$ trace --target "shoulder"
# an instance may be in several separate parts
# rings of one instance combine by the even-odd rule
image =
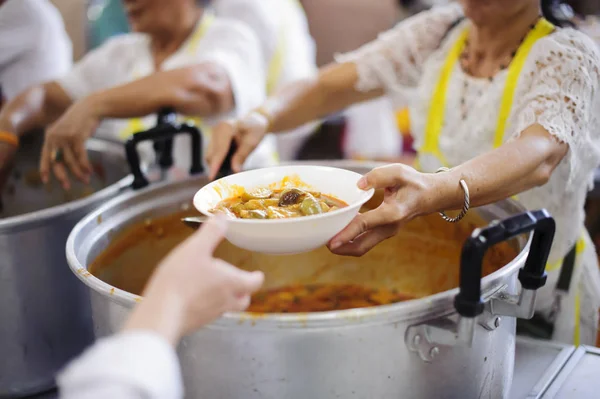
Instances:
[[[590,80],[596,86],[600,78],[600,52],[598,44],[593,41],[589,36],[577,30],[570,28],[562,28],[541,39],[535,44],[527,61],[527,66],[532,74],[536,71],[540,72],[544,71],[556,75],[572,75],[576,74],[578,79]]]

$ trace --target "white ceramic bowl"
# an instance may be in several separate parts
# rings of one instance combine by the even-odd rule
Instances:
[[[236,194],[236,186],[241,186],[247,191],[261,187],[267,187],[274,184],[280,189],[283,178],[292,178],[297,184],[297,179],[306,184],[303,188],[330,195],[347,203],[346,207],[323,214],[285,219],[258,220],[252,219],[231,219],[226,237],[234,245],[252,251],[273,254],[292,254],[310,251],[325,244],[345,227],[358,214],[359,208],[372,197],[374,190],[362,191],[356,185],[362,175],[348,170],[330,167],[301,165],[290,165],[251,170],[224,177],[205,186],[196,193],[193,200],[194,206],[205,216],[214,216],[210,211],[221,201]]]

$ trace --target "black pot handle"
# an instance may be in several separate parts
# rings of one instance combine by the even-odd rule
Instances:
[[[162,167],[167,167],[171,166],[173,162],[172,157],[173,138],[179,134],[186,134],[190,135],[192,143],[191,148],[191,161],[190,175],[198,174],[203,172],[204,168],[201,161],[202,147],[202,138],[200,130],[196,127],[186,123],[181,124],[175,123],[175,114],[170,110],[161,110],[158,116],[157,125],[149,130],[139,132],[132,135],[125,144],[126,154],[127,160],[134,178],[132,185],[132,189],[139,189],[149,185],[148,181],[141,171],[139,155],[137,149],[138,144],[145,141],[152,141],[157,144],[153,147],[158,151],[159,163]]]
[[[154,147],[156,158],[161,169],[166,170],[173,166],[174,163],[173,158],[173,138],[169,138],[162,141],[154,141]],[[165,125],[175,125],[177,116],[173,108],[163,108],[158,112],[156,126]]]
[[[519,214],[499,222],[493,223],[482,229],[475,230],[463,246],[460,265],[460,287],[454,301],[455,310],[463,317],[472,318],[476,317],[484,311],[484,305],[481,299],[481,283],[483,258],[487,250],[494,245],[528,232],[533,231],[533,236],[525,265],[519,272],[518,277],[523,289],[536,290],[545,285],[547,277],[545,269],[555,231],[555,222],[546,209]]]
[[[234,139],[230,144],[230,148],[225,158],[224,159],[219,171],[216,176],[217,179],[228,175],[233,174],[232,164],[232,160],[233,156],[237,150],[237,145]]]

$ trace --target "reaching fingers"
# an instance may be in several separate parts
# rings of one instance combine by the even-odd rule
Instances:
[[[232,168],[235,173],[240,172],[242,168],[245,161],[255,148],[257,147],[261,140],[262,136],[259,137],[255,134],[251,133],[245,135],[240,138],[239,143],[238,149],[235,153],[232,159]]]
[[[358,185],[359,189],[367,190],[373,188],[377,189],[382,188],[394,187],[402,183],[404,179],[403,179],[407,166],[400,164],[392,164],[376,168],[366,174],[359,180]]]
[[[68,174],[66,168],[62,162],[54,162],[56,163],[52,163],[52,170],[54,175],[57,179],[65,191],[66,190],[70,190],[70,182],[68,176]]]
[[[338,255],[349,256],[362,256],[378,244],[396,234],[398,230],[398,225],[394,223],[391,224],[379,226],[360,235],[355,239],[340,246],[334,249],[330,247],[330,251]]]
[[[230,307],[229,311],[236,311],[240,312],[246,310],[249,306],[251,302],[251,296],[249,295],[244,295],[234,299],[234,300],[231,307]]]
[[[236,132],[236,125],[232,122],[220,122],[214,129],[212,133],[208,151],[207,152],[207,160],[210,171],[209,179],[213,180],[216,176],[230,148]]]
[[[213,259],[214,266],[220,270],[224,277],[223,282],[226,286],[225,288],[231,291],[235,297],[240,297],[246,295],[250,295],[259,290],[264,281],[264,275],[262,272],[258,271],[251,272],[240,269],[220,259]]]
[[[50,146],[48,140],[45,140],[42,150],[39,169],[41,179],[44,184],[48,183],[51,165],[51,153]]]
[[[216,216],[209,218],[209,219],[189,240],[190,244],[190,248],[192,248],[195,253],[200,253],[204,255],[212,255],[212,254],[216,248],[221,242],[227,229],[227,223],[225,219],[221,217]]]
[[[83,171],[77,159],[73,150],[70,146],[63,147],[63,153],[64,163],[77,179],[81,181],[85,181],[87,175]]]
[[[83,172],[86,179],[86,183],[89,182],[89,176],[92,172],[92,168],[90,164],[86,147],[85,143],[85,139],[78,140],[72,147],[74,155],[75,155],[76,161]]]
[[[348,225],[330,241],[329,246],[332,251],[353,240],[367,231],[382,225],[387,225],[396,222],[396,216],[394,212],[394,205],[389,205],[384,203],[374,210],[357,215]]]

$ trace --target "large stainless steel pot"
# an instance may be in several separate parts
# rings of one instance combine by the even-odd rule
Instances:
[[[544,281],[535,277],[543,268],[553,233],[553,221],[542,211],[496,225],[469,239],[470,250],[466,251],[461,273],[461,293],[452,305],[459,291],[456,282],[431,296],[420,287],[425,298],[379,307],[320,313],[253,315],[246,313],[227,314],[211,325],[183,339],[178,349],[188,398],[218,399],[393,398],[469,398],[482,397],[507,398],[514,368],[515,316],[531,317],[536,288]],[[202,175],[185,181],[166,183],[120,196],[90,214],[73,229],[67,244],[67,257],[72,270],[91,289],[95,331],[99,337],[117,332],[139,297],[106,283],[88,272],[89,265],[115,240],[120,240],[131,226],[188,208],[194,193],[207,181]],[[297,281],[340,279],[368,283],[377,278],[379,284],[398,284],[400,290],[411,288],[405,284],[417,275],[428,274],[433,279],[444,279],[434,270],[452,265],[458,270],[458,259],[439,258],[427,271],[417,272],[409,266],[414,254],[398,253],[403,259],[395,269],[395,260],[375,249],[361,261],[333,256],[324,249],[305,257],[269,257],[245,252],[228,259],[245,268],[261,268],[266,271],[266,286],[275,286],[291,279]],[[481,257],[487,246],[533,228],[538,229],[533,245],[543,251],[528,261],[529,273],[520,273],[527,286],[519,296],[518,272],[524,266],[530,246],[527,235],[518,236],[513,243],[520,253],[502,268],[481,280],[481,304],[479,298]],[[505,219],[524,210],[514,201],[504,201],[477,211],[485,220]],[[169,242],[158,245],[147,243],[156,256],[162,255],[182,237],[170,231],[161,231]],[[113,271],[117,275],[133,267],[127,256],[136,259],[135,265],[143,267],[142,250],[125,256]],[[369,164],[346,162],[322,162],[364,173],[372,168]],[[236,251],[231,245],[225,244],[221,257]],[[439,236],[430,241],[420,241],[421,245],[436,245]],[[336,264],[322,269],[324,258]]]
[[[27,137],[17,157],[17,163],[2,195],[3,208],[0,212],[0,397],[19,397],[43,391],[54,386],[54,373],[93,341],[93,333],[88,291],[70,272],[65,259],[64,248],[68,235],[76,223],[100,204],[115,196],[131,183],[122,145],[117,145],[97,140],[89,140],[88,147],[90,160],[96,172],[89,185],[75,184],[70,192],[66,194],[57,184],[50,190],[42,185],[37,174],[40,149],[43,135]]]

